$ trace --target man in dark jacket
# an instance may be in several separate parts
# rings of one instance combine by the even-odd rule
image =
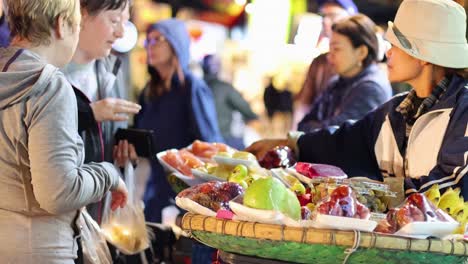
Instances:
[[[230,84],[219,79],[218,75],[221,67],[221,63],[218,57],[214,55],[206,55],[203,59],[202,67],[204,74],[204,80],[211,89],[213,93],[214,97],[218,120],[219,127],[226,144],[238,149],[242,149],[245,147],[243,143],[243,131],[239,131],[241,126],[235,126],[236,121],[239,122],[242,120],[234,120],[233,116],[236,112],[240,113],[244,122],[249,122],[258,118],[256,114],[253,112],[248,103],[236,89]]]

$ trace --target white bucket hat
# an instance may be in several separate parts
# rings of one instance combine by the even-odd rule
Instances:
[[[466,14],[463,7],[451,0],[404,0],[401,4],[397,12],[394,22],[388,22],[389,27],[386,33],[387,40],[410,55],[421,60],[437,65],[450,68],[468,68],[468,44],[465,37],[466,31]]]

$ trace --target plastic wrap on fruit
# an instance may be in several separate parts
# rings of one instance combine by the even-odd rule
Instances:
[[[407,203],[412,204],[421,210],[424,216],[424,221],[430,222],[437,221],[443,221],[443,219],[439,219],[436,213],[437,209],[427,198],[425,195],[419,193],[415,193],[411,195],[406,199]]]
[[[283,168],[287,168],[293,166],[296,162],[293,151],[288,147],[286,146],[278,146],[273,149],[267,152],[262,158],[259,162],[259,163],[262,167],[267,169],[278,168],[282,167]]]
[[[304,220],[310,220],[312,217],[312,213],[310,209],[306,206],[301,206],[301,219]]]
[[[396,219],[396,214],[398,210],[398,209],[393,208],[388,211],[386,218],[379,222],[377,226],[374,231],[382,233],[391,234],[395,233],[398,229],[398,225]]]
[[[323,177],[348,178],[347,177],[347,176],[344,172],[344,171],[339,168],[335,166],[324,164],[316,164],[301,162],[297,162],[295,166],[296,171],[309,178],[314,179],[312,178]]]
[[[358,201],[352,189],[348,186],[339,186],[332,192],[328,200],[323,202],[318,206],[317,211],[318,213],[336,216],[356,218],[365,219],[369,219],[370,215],[369,209]]]
[[[431,201],[429,201],[423,194],[415,193],[409,196],[399,208],[394,208],[388,211],[386,218],[379,223],[375,231],[377,232],[390,233],[394,233],[404,226],[412,222],[441,222],[454,221],[449,216],[436,208]]]
[[[216,212],[220,209],[224,209],[229,210],[229,201],[239,195],[243,195],[244,191],[243,187],[236,183],[230,182],[224,182],[213,181],[201,184],[200,184],[184,190],[178,194],[178,197],[183,198],[187,198],[195,202]]]

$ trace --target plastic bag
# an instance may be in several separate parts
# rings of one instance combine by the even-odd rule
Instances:
[[[403,204],[396,208],[390,209],[386,218],[380,221],[375,231],[382,233],[394,234],[408,236],[422,237],[433,236],[441,237],[450,234],[459,224],[447,214],[439,209],[422,194],[418,193],[414,193],[407,197]]]
[[[332,192],[328,198],[317,205],[316,211],[319,214],[362,219],[367,220],[370,218],[370,212],[368,208],[357,200],[355,192],[351,187],[342,185],[336,188]]]
[[[112,264],[112,258],[104,236],[99,226],[92,218],[86,210],[82,208],[80,217],[78,219],[78,224],[81,228],[81,243],[83,255],[83,263],[88,264]]]
[[[128,191],[128,200],[127,205],[123,208],[119,208],[114,211],[111,210],[111,196],[110,192],[106,197],[104,207],[103,220],[101,226],[106,239],[118,249],[125,254],[132,255],[142,251],[149,247],[150,242],[149,233],[145,223],[143,208],[143,203],[135,197],[135,191],[134,174],[133,167],[129,161],[126,165],[124,173],[125,181]]]

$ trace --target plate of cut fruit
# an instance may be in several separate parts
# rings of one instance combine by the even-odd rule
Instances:
[[[164,168],[168,172],[170,172],[190,186],[205,182],[205,181],[199,178],[195,178],[192,173],[191,169],[201,166],[204,166],[204,162],[199,159],[189,152],[185,150],[170,149],[157,154],[157,157],[160,163]]]
[[[211,181],[188,188],[179,193],[176,198],[176,204],[180,207],[188,211],[199,214],[210,216],[216,216],[216,212],[219,210],[230,210],[229,205],[229,201],[244,193],[244,188],[235,183],[225,182]]]
[[[226,181],[227,179],[227,177],[222,177],[226,175],[223,174],[223,176],[219,176],[216,174],[217,168],[215,168],[219,166],[214,165],[212,166],[216,166],[212,169],[209,169],[205,167],[200,167],[193,169],[191,169],[192,173],[194,176],[195,177],[202,179],[205,181]]]
[[[195,140],[194,142],[185,148],[187,150],[193,154],[197,157],[206,162],[212,161],[214,156],[221,152],[225,152],[230,154],[228,155],[233,155],[231,154],[237,151],[237,150],[223,143],[211,143],[198,140]]]

